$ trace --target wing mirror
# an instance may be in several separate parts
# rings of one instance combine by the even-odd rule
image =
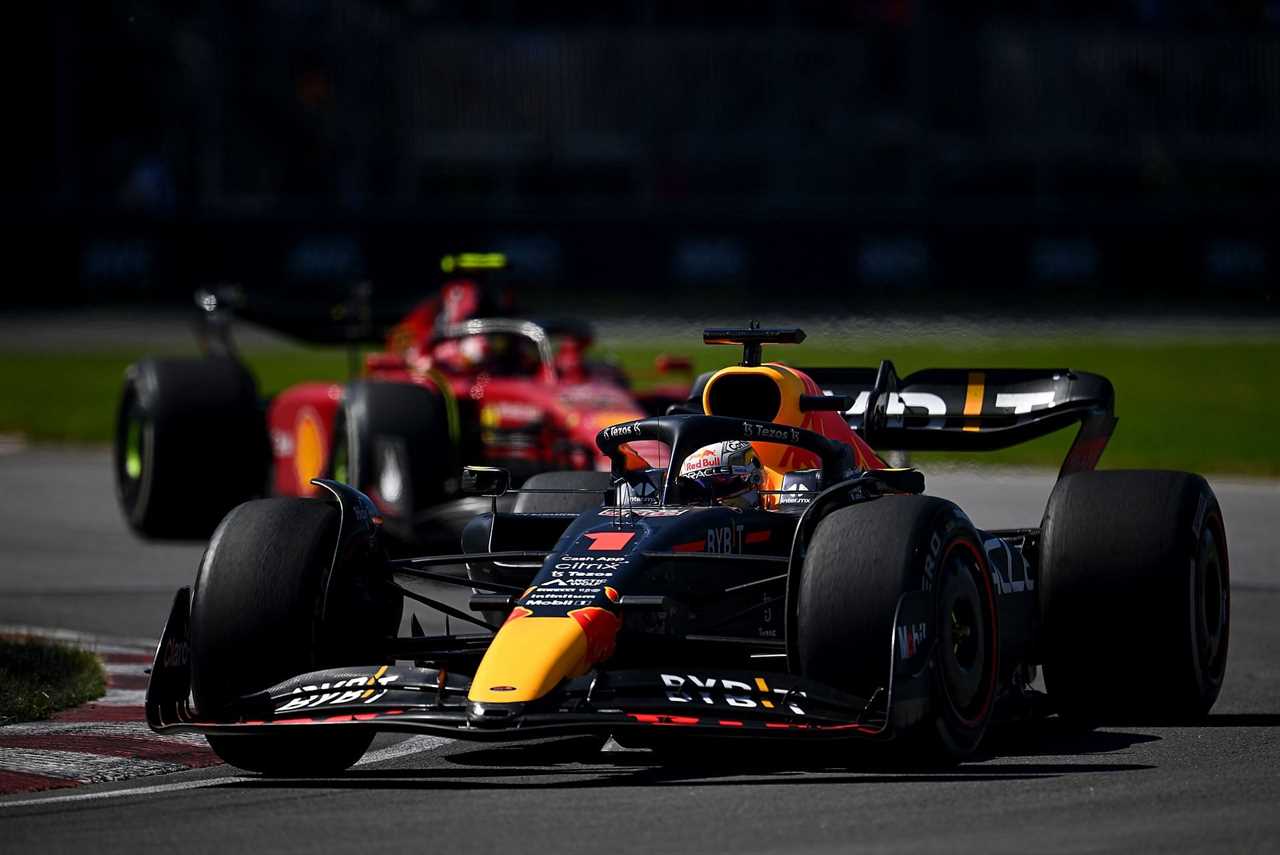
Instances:
[[[474,466],[465,466],[463,470],[461,488],[463,493],[491,497],[498,497],[504,495],[510,488],[511,477],[508,470],[496,467]]]

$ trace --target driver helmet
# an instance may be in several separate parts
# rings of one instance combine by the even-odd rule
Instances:
[[[709,444],[695,451],[684,460],[679,471],[679,482],[688,491],[721,504],[736,508],[760,507],[760,488],[763,473],[759,459],[751,443],[737,440]]]

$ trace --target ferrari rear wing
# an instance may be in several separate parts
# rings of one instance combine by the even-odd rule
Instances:
[[[1060,476],[1094,468],[1115,428],[1114,391],[1111,382],[1100,375],[1066,369],[925,369],[899,379],[892,363],[885,359],[878,368],[802,368],[827,394],[848,396],[854,403],[844,414],[849,424],[875,448],[900,450],[975,451],[1004,449],[1079,423],[1080,428],[1062,466]]]

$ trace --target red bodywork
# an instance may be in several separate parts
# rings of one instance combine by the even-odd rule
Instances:
[[[366,356],[364,378],[416,384],[432,388],[446,387],[457,403],[462,432],[474,456],[465,463],[500,465],[526,472],[565,469],[608,469],[608,460],[600,454],[593,439],[601,428],[647,415],[615,369],[589,365],[581,356],[591,340],[583,333],[553,336],[549,353],[516,376],[498,374],[467,362],[456,339],[451,340],[440,331],[467,319],[482,308],[478,285],[461,279],[445,286],[440,295],[418,305],[388,336],[385,350]],[[267,419],[273,454],[273,487],[276,494],[308,496],[315,492],[309,481],[323,472],[329,459],[336,415],[342,402],[342,383],[303,383],[279,393],[269,404]]]

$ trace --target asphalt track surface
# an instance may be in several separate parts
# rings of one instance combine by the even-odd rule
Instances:
[[[742,749],[732,761],[685,760],[661,764],[647,752],[605,751],[582,763],[565,757],[563,746],[491,747],[426,738],[379,738],[380,755],[342,777],[301,782],[265,780],[222,767],[0,800],[0,850],[7,852],[269,851],[634,852],[1280,851],[1280,483],[1213,480],[1227,520],[1232,559],[1233,630],[1226,686],[1209,722],[1197,727],[1116,727],[1081,736],[1050,727],[1007,732],[978,760],[944,772],[903,769],[827,749],[820,757],[768,759]],[[0,457],[0,623],[55,626],[119,636],[155,637],[167,611],[173,589],[192,580],[200,546],[140,543],[125,531],[113,504],[106,456],[101,453],[35,450]],[[1037,523],[1052,473],[949,473],[930,477],[930,492],[958,500],[980,525],[991,527]]]

